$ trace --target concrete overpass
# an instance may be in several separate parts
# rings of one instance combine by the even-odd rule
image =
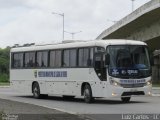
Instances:
[[[96,39],[130,39],[143,41],[147,43],[152,51],[159,49],[160,49],[160,10],[160,0],[151,0],[151,1],[145,4],[127,16],[122,19],[112,26],[101,33]]]

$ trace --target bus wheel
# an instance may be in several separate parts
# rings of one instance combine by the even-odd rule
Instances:
[[[122,102],[124,103],[128,103],[130,101],[131,97],[121,97]]]
[[[91,87],[89,85],[85,85],[83,94],[84,96],[84,100],[86,103],[90,103],[93,102],[94,97],[93,99],[92,94]]]
[[[33,97],[37,99],[41,98],[40,89],[39,84],[38,83],[34,83],[33,86]]]

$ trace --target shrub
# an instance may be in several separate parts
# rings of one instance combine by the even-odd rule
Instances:
[[[0,75],[0,82],[9,82],[9,75],[5,73],[1,74]]]

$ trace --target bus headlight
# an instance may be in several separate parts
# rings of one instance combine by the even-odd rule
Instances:
[[[152,84],[152,80],[148,80],[150,81],[147,81],[145,85],[148,86]]]
[[[110,84],[114,86],[120,86],[120,83],[119,83],[112,78],[110,78]]]

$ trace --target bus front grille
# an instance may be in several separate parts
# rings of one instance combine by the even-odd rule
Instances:
[[[124,88],[130,88],[143,87],[145,86],[145,83],[141,83],[137,84],[122,84],[120,85]]]
[[[146,94],[142,91],[139,91],[135,92],[125,92],[120,96],[125,96],[138,95],[144,95]]]

